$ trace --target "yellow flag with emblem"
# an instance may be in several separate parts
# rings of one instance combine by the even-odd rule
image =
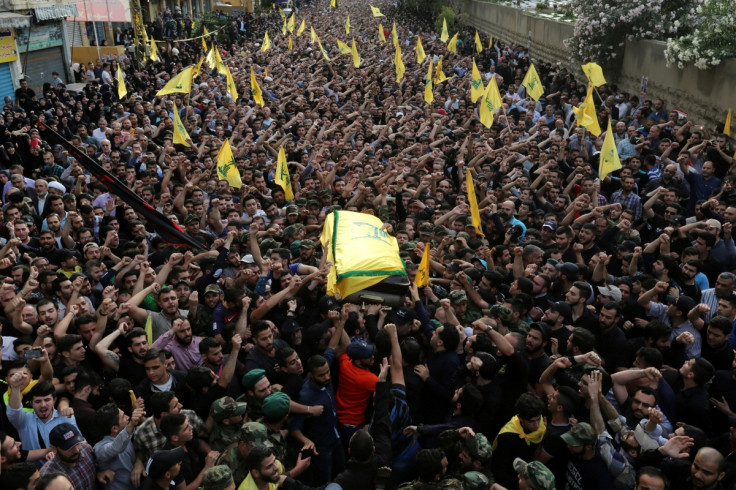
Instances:
[[[351,54],[351,48],[343,42],[338,39],[336,39],[337,45],[338,45],[338,49],[341,54]]]
[[[593,84],[589,83],[586,97],[582,103],[577,108],[573,107],[573,112],[575,113],[578,126],[583,126],[595,136],[599,136],[601,133],[594,101],[592,96],[593,90]]]
[[[724,124],[723,134],[728,135],[730,135],[731,131],[731,121],[732,111],[733,110],[729,109]]]
[[[345,24],[345,30],[347,35],[349,35],[351,26],[350,23],[350,17],[348,14]]]
[[[378,30],[378,40],[385,44],[386,40],[383,27],[381,23],[379,23]]]
[[[171,79],[169,81],[161,90],[156,93],[156,96],[159,96],[174,93],[182,93],[189,94],[191,91],[192,78],[193,78],[194,65],[191,65],[183,70],[177,75]]]
[[[457,54],[457,43],[458,33],[456,33],[451,39],[448,44],[447,46],[449,51],[455,54]]]
[[[392,28],[391,34],[394,47],[397,48],[399,47],[399,42],[397,34],[395,22],[394,21]]]
[[[280,7],[279,9],[279,13],[282,19],[286,19],[286,15],[282,9]]]
[[[502,106],[502,101],[495,78],[492,76],[485,90],[483,97],[481,101],[479,113],[481,122],[486,128],[490,128],[493,123],[493,118],[494,112]]]
[[[205,60],[205,57],[202,57],[196,66],[193,72],[193,78],[196,78],[199,74],[201,70],[201,68]]]
[[[484,91],[484,86],[482,78],[480,73],[478,69],[474,57],[473,62],[471,80],[471,100],[474,104],[481,96],[482,98]]]
[[[607,83],[603,74],[602,68],[598,64],[591,62],[581,66],[582,70],[588,79],[595,87],[599,87]]]
[[[432,80],[433,72],[433,61],[430,57],[430,63],[428,67],[428,70],[425,82],[424,97],[425,102],[429,105],[431,105],[433,101],[433,84]]]
[[[354,67],[359,68],[361,64],[361,59],[357,50],[355,39],[353,37],[352,42],[351,53]]]
[[[480,53],[483,51],[483,48],[478,31],[476,29],[475,36],[475,44],[476,50],[479,54]]]
[[[397,47],[395,52],[394,62],[396,70],[396,79],[397,83],[400,83],[404,76],[405,70],[405,66],[402,59],[402,56],[400,47]]]
[[[227,180],[228,184],[233,187],[238,188],[242,187],[242,182],[240,174],[237,168],[231,147],[227,138],[221,147],[217,157],[217,172],[219,180]]]
[[[216,69],[218,73],[222,75],[226,75],[227,71],[227,67],[224,62],[219,51],[220,50],[215,49],[214,53],[216,62]]]
[[[613,133],[610,119],[609,117],[606,135],[600,152],[599,175],[600,180],[603,181],[608,174],[614,171],[622,168]]]
[[[118,93],[119,100],[122,100],[127,94],[127,90],[120,65],[118,65],[117,73]]]
[[[250,74],[251,93],[253,98],[257,105],[263,107],[265,104],[262,96],[262,92],[257,82],[254,71],[251,65]]]
[[[205,58],[207,65],[211,68],[209,69],[213,69],[217,67],[217,58],[215,52],[215,47],[214,43],[213,43]]]
[[[227,72],[226,75],[226,84],[227,90],[231,97],[233,102],[237,102],[238,98],[239,98],[234,80],[231,73],[230,69],[226,67]]]
[[[304,31],[306,27],[305,22],[305,20],[303,19],[297,31],[297,37],[300,37]]]
[[[420,37],[417,37],[416,51],[417,59],[417,63],[421,65],[426,57]]]
[[[149,58],[151,61],[158,62],[159,60],[159,55],[157,47],[155,40],[151,37],[150,44],[150,49]]]
[[[433,83],[436,85],[443,82],[447,80],[447,78],[443,71],[442,67],[443,57],[440,57],[435,72],[433,80]]]
[[[284,190],[285,198],[288,201],[294,200],[294,196],[291,181],[284,149],[282,145],[278,153],[277,164],[274,177],[274,182]]]
[[[182,145],[187,147],[191,147],[191,145],[188,141],[190,137],[180,118],[179,111],[177,107],[175,101],[173,105],[174,120],[173,143]]]
[[[379,8],[372,6],[370,6],[372,13],[373,17],[385,17],[381,12]]]
[[[268,32],[265,32],[262,46],[261,47],[261,52],[266,52],[271,46],[271,42],[268,35]]]
[[[414,284],[418,287],[423,287],[429,285],[430,271],[430,244],[429,242],[425,244],[425,246],[423,253],[422,258],[418,267],[416,275],[414,280]]]
[[[316,37],[316,41],[321,52],[326,61],[331,61],[331,60],[326,51],[323,47],[321,43],[321,41],[317,35]]]
[[[295,28],[295,13],[292,13],[287,23],[287,28],[290,33],[294,33],[293,32]]]
[[[440,39],[441,42],[445,42],[448,40],[449,36],[449,31],[448,33],[446,18],[443,18],[443,25],[441,34]]]
[[[526,89],[527,94],[535,101],[539,99],[544,93],[541,81],[532,62],[522,82],[522,84]]]
[[[466,172],[466,178],[467,196],[470,208],[472,224],[478,234],[482,236],[485,236],[482,230],[480,214],[479,215],[478,201],[476,196],[474,184],[471,169],[467,167]]]

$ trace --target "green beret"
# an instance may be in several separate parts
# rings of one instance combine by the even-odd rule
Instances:
[[[243,387],[247,390],[253,390],[256,384],[267,375],[264,369],[252,369],[243,376],[242,381]]]
[[[264,416],[269,419],[274,420],[280,419],[289,413],[290,399],[286,393],[280,392],[275,392],[264,399],[261,410]]]

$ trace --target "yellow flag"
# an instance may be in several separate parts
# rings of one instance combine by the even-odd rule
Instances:
[[[396,26],[394,21],[391,33],[393,45],[397,48],[399,47],[399,42],[396,30]]]
[[[384,30],[382,24],[379,23],[378,32],[378,37],[381,42],[384,43],[386,42],[386,39],[384,34]]]
[[[482,97],[484,92],[484,86],[482,78],[475,61],[473,57],[473,63],[471,81],[471,100],[474,104],[478,99],[478,98]]]
[[[145,330],[149,346],[150,345],[152,345],[154,341],[153,336],[153,322],[151,314],[149,313],[147,317],[144,329]]]
[[[361,64],[361,59],[357,50],[357,46],[356,45],[354,37],[352,40],[352,46],[351,53],[354,67],[359,68]]]
[[[602,86],[607,83],[605,79],[603,74],[602,69],[599,65],[593,62],[591,62],[581,66],[582,70],[590,82],[596,87]]]
[[[291,51],[293,50],[293,47],[292,36],[289,36],[288,43],[288,50]]]
[[[342,54],[351,54],[351,48],[343,42],[338,39],[336,41],[338,46],[339,52]]]
[[[477,30],[476,29],[475,36],[475,44],[477,52],[480,53],[484,50],[483,49],[479,34]]]
[[[414,284],[418,287],[423,287],[429,285],[430,269],[429,265],[430,263],[430,244],[429,242],[425,244],[425,248],[414,280]]]
[[[287,23],[287,28],[290,33],[294,33],[293,32],[295,28],[295,13],[292,13]]]
[[[201,70],[201,68],[205,60],[205,57],[202,57],[196,66],[193,72],[193,78],[196,78],[199,74]]]
[[[485,90],[483,97],[481,101],[479,113],[481,122],[486,128],[490,128],[493,123],[493,118],[494,112],[502,106],[502,101],[495,78],[492,76]]]
[[[441,56],[440,59],[435,70],[435,74],[433,79],[433,83],[436,85],[443,82],[447,80],[447,78],[444,73],[442,69],[442,65],[443,59]]]
[[[418,64],[422,64],[424,60],[426,57],[420,37],[417,37],[417,43],[416,47],[417,61]]]
[[[526,89],[528,95],[535,101],[539,99],[544,93],[541,81],[539,78],[533,63],[531,63],[529,68],[523,80],[522,84]]]
[[[350,35],[350,27],[351,29],[350,20],[350,16],[348,15],[346,20],[345,27],[346,34]]]
[[[305,22],[305,20],[303,19],[297,31],[297,37],[300,37],[304,31],[306,27]]]
[[[310,26],[310,43],[314,43],[317,38],[317,35],[313,27]]]
[[[589,131],[597,137],[601,134],[601,130],[599,124],[596,110],[592,95],[593,89],[593,85],[589,82],[586,98],[577,108],[573,107],[573,111],[576,115],[577,125],[585,127]]]
[[[385,17],[377,7],[370,6],[372,13],[373,17]]]
[[[728,135],[730,135],[731,131],[730,132],[732,110],[730,109],[729,108],[724,125],[723,134]]]
[[[118,65],[117,75],[118,89],[118,95],[120,101],[127,95],[127,90],[120,65]]]
[[[600,153],[599,177],[602,182],[608,174],[614,171],[622,168],[613,133],[610,119],[609,117],[606,135]]]
[[[279,9],[279,13],[282,19],[286,19],[286,16],[284,12],[280,7]]]
[[[294,196],[289,172],[284,149],[282,145],[279,150],[274,178],[274,182],[284,190],[286,200],[290,201],[294,199]]]
[[[201,39],[202,45],[205,53],[208,49],[206,41],[206,38],[208,35],[209,34],[207,29],[204,25],[203,28],[203,36]]]
[[[488,46],[490,50],[493,46],[493,38],[491,34],[489,34],[489,46]]]
[[[457,41],[458,33],[456,33],[451,39],[448,44],[448,47],[447,45],[449,51],[455,54],[457,54]]]
[[[182,93],[189,94],[191,91],[192,78],[193,78],[194,65],[191,65],[174,77],[159,91],[155,94],[158,96],[174,93]]]
[[[268,77],[269,75],[267,70],[268,69],[264,67],[264,77]]]
[[[268,34],[268,32],[265,32],[265,33],[262,46],[260,51],[263,52],[267,51],[271,46],[271,43]]]
[[[217,57],[215,53],[215,47],[214,43],[213,43],[205,58],[206,62],[210,68],[211,69],[213,69],[217,67]]]
[[[447,41],[449,37],[449,33],[448,32],[446,18],[443,18],[443,26],[441,34],[440,39],[441,42],[445,42]]]
[[[233,102],[237,102],[238,98],[239,98],[234,80],[231,73],[230,69],[226,67],[227,71],[226,76],[226,82],[227,90],[231,97]]]
[[[330,8],[336,8],[336,0],[331,0],[330,4]]]
[[[323,56],[327,61],[331,61],[330,58],[325,50],[322,45],[320,40],[318,36],[316,36],[316,41],[321,52]]]
[[[478,203],[476,196],[475,191],[471,169],[467,167],[466,172],[466,178],[467,196],[471,213],[472,224],[478,234],[482,236],[485,236],[482,231],[481,220],[479,212]]]
[[[183,145],[189,147],[192,145],[188,141],[190,137],[180,118],[179,111],[174,101],[173,108],[174,120],[173,143]]]
[[[433,61],[431,57],[425,82],[424,99],[427,104],[431,105],[433,101],[433,85],[432,81],[433,69]]]
[[[405,67],[403,61],[400,47],[396,47],[394,60],[396,71],[397,83],[401,82],[404,76],[405,71]]]
[[[254,71],[251,65],[250,73],[251,93],[256,104],[262,107],[265,105],[263,99],[261,90],[257,82]]]
[[[149,59],[155,62],[159,61],[159,56],[158,51],[155,40],[151,37]]]
[[[285,36],[287,32],[287,22],[285,18],[282,27],[282,35],[284,35]]]
[[[236,164],[229,141],[227,138],[221,147],[217,157],[217,169],[218,179],[223,180],[227,180],[229,185],[238,189],[243,186],[240,174],[237,168]]]

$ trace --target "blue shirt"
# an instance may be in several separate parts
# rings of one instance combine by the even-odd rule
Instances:
[[[337,427],[336,396],[331,383],[328,387],[321,387],[314,383],[310,376],[306,378],[298,397],[299,403],[309,406],[324,405],[324,412],[318,417],[308,417],[304,414],[296,416],[291,426],[292,431],[299,430],[318,447],[329,447],[340,439]],[[323,354],[330,366],[331,366],[336,355],[335,349],[327,348]]]
[[[49,439],[49,435],[52,429],[58,425],[64,423],[70,423],[77,427],[76,421],[74,416],[70,417],[61,416],[55,408],[52,417],[49,421],[45,422],[40,419],[34,412],[26,412],[21,408],[15,409],[9,406],[7,408],[7,415],[8,419],[18,431],[23,447],[26,450],[47,448],[50,446]],[[39,441],[39,433],[43,442],[43,446]]]
[[[123,429],[115,438],[109,435],[106,436],[94,446],[94,453],[100,468],[109,469],[115,472],[114,482],[103,485],[105,490],[134,490],[134,487],[130,481],[130,474],[133,468],[136,456],[131,434],[127,430]]]

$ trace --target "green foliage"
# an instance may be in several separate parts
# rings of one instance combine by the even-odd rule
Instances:
[[[229,24],[230,20],[226,18],[224,19],[215,17],[212,12],[205,12],[201,19],[197,20],[192,33],[194,38],[203,34],[203,27],[206,27],[209,33],[217,33],[210,36],[207,41],[208,45],[214,38],[216,42],[221,43],[227,41],[227,25]]]
[[[451,36],[453,32],[458,30],[457,26],[455,26],[456,19],[455,14],[449,7],[443,6],[440,11],[435,22],[435,27],[437,32],[441,33],[442,31],[444,20],[446,20],[448,32]]]

